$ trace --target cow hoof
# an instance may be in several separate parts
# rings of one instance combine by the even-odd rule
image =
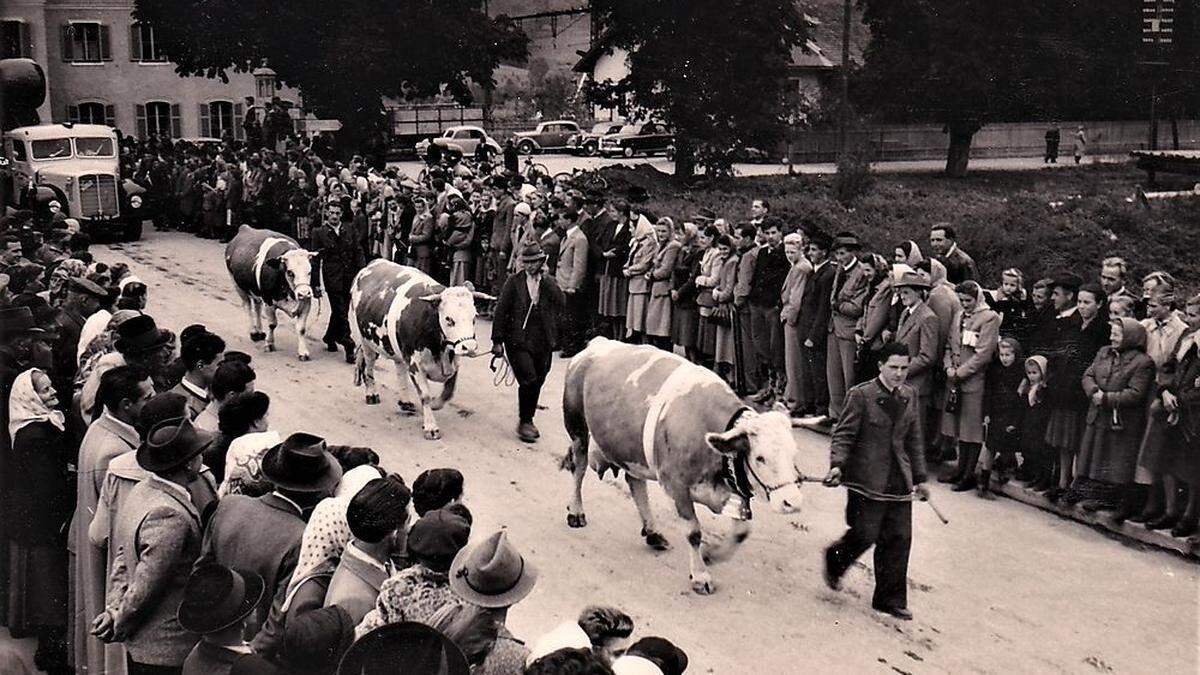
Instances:
[[[417,409],[415,405],[406,401],[398,401],[397,404],[399,408],[400,412],[406,415],[416,415]]]
[[[251,332],[250,337],[251,341],[256,342],[263,341],[266,337],[266,333],[256,332]]]
[[[298,360],[302,362],[306,362],[311,360],[311,359],[310,355],[306,354],[302,354],[298,356]],[[270,348],[269,351],[273,351],[273,348]]]
[[[441,438],[441,433],[439,429],[424,429],[424,435],[425,439],[430,440],[437,440]]]
[[[372,394],[365,397],[366,404],[371,405],[377,405],[381,403],[379,394]]]
[[[695,575],[690,577],[692,590],[697,594],[702,595],[711,595],[715,590],[715,585],[711,578],[707,573],[702,575]]]
[[[664,536],[657,532],[647,532],[643,529],[643,535],[648,546],[657,551],[666,551],[670,549],[670,545]]]
[[[587,526],[586,515],[582,513],[576,514],[568,513],[567,519],[567,523],[570,528],[582,528]]]

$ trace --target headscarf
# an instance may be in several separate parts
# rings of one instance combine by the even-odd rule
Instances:
[[[936,288],[941,285],[948,284],[947,277],[947,271],[945,265],[938,260],[932,258],[929,259],[930,267],[929,281],[932,288]]]
[[[976,303],[973,309],[968,313],[964,307],[963,314],[964,317],[981,312],[990,308],[988,303],[986,294],[978,283],[971,280],[966,280],[955,287],[955,292],[965,295],[974,295]]]
[[[1030,364],[1036,365],[1041,374],[1041,381],[1036,384],[1031,384],[1027,378],[1023,380],[1018,390],[1020,394],[1026,396],[1031,407],[1037,404],[1041,392],[1047,385],[1047,380],[1049,371],[1048,366],[1048,359],[1040,355],[1036,355],[1030,357],[1025,360],[1025,366],[1027,369]]]
[[[1141,323],[1134,319],[1126,317],[1111,320],[1114,323],[1118,323],[1122,328],[1122,340],[1116,351],[1123,352],[1133,350],[1145,350],[1147,342],[1147,335],[1145,327],[1141,325]]]
[[[653,238],[654,232],[654,225],[643,215],[639,213],[633,232],[633,239],[638,240],[647,237]]]
[[[63,412],[50,409],[38,394],[33,383],[33,373],[44,373],[35,367],[21,372],[14,381],[11,390],[9,402],[9,437],[14,439],[18,431],[29,424],[48,422],[61,431],[65,429],[65,417]]]
[[[352,498],[369,482],[381,477],[381,471],[373,465],[363,465],[345,472],[335,492],[335,496],[321,500],[314,509],[305,528],[296,566],[287,587],[282,610],[286,613],[297,590],[307,579],[334,571],[346,546],[352,537],[347,519],[346,512]]]
[[[909,240],[900,244],[897,248],[904,252],[906,258],[904,262],[911,267],[915,268],[920,263],[924,261],[924,257],[918,245],[915,241]]]

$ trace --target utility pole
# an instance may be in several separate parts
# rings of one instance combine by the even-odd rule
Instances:
[[[850,108],[848,96],[849,88],[849,47],[852,12],[851,0],[844,0],[842,30],[841,86],[841,109],[839,117],[839,156],[843,156],[847,153]]]

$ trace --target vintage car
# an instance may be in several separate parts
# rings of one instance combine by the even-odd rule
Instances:
[[[151,216],[145,188],[132,181],[122,179],[119,167],[117,130],[104,125],[62,123],[19,127],[3,133],[3,150],[14,185],[9,197],[14,207],[43,208],[51,201],[59,201],[67,217],[78,220],[83,231],[95,236],[135,240],[141,237],[143,221]]]
[[[502,151],[501,146],[480,127],[474,126],[455,126],[446,129],[441,136],[420,141],[416,144],[415,149],[418,155],[422,157],[427,153],[430,144],[437,144],[443,147],[448,154],[460,157],[473,155],[481,142],[491,147],[494,154],[499,155]]]
[[[580,127],[576,122],[569,120],[553,120],[539,123],[534,131],[515,131],[514,138],[518,151],[522,154],[531,154],[535,152],[556,149],[567,149],[569,138],[580,133]]]
[[[671,159],[674,151],[674,135],[665,125],[655,122],[624,125],[619,132],[601,138],[598,150],[600,155],[607,156],[621,155],[625,157],[632,157],[638,154],[649,154],[662,153]]]
[[[568,152],[577,155],[585,155],[592,156],[598,153],[600,140],[602,137],[619,132],[626,123],[615,121],[596,123],[589,132],[581,132],[568,138],[566,145]]]

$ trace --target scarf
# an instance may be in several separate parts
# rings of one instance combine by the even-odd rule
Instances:
[[[48,422],[62,432],[65,428],[65,417],[63,412],[50,409],[38,394],[33,383],[33,373],[45,373],[35,367],[20,373],[14,381],[9,400],[9,436],[12,440],[20,429],[33,423]]]
[[[1038,404],[1041,390],[1046,387],[1046,381],[1048,370],[1048,359],[1040,355],[1034,355],[1025,360],[1026,368],[1030,365],[1036,365],[1041,373],[1041,381],[1036,384],[1031,384],[1027,378],[1023,380],[1018,391],[1027,398],[1029,406],[1033,407]]]

